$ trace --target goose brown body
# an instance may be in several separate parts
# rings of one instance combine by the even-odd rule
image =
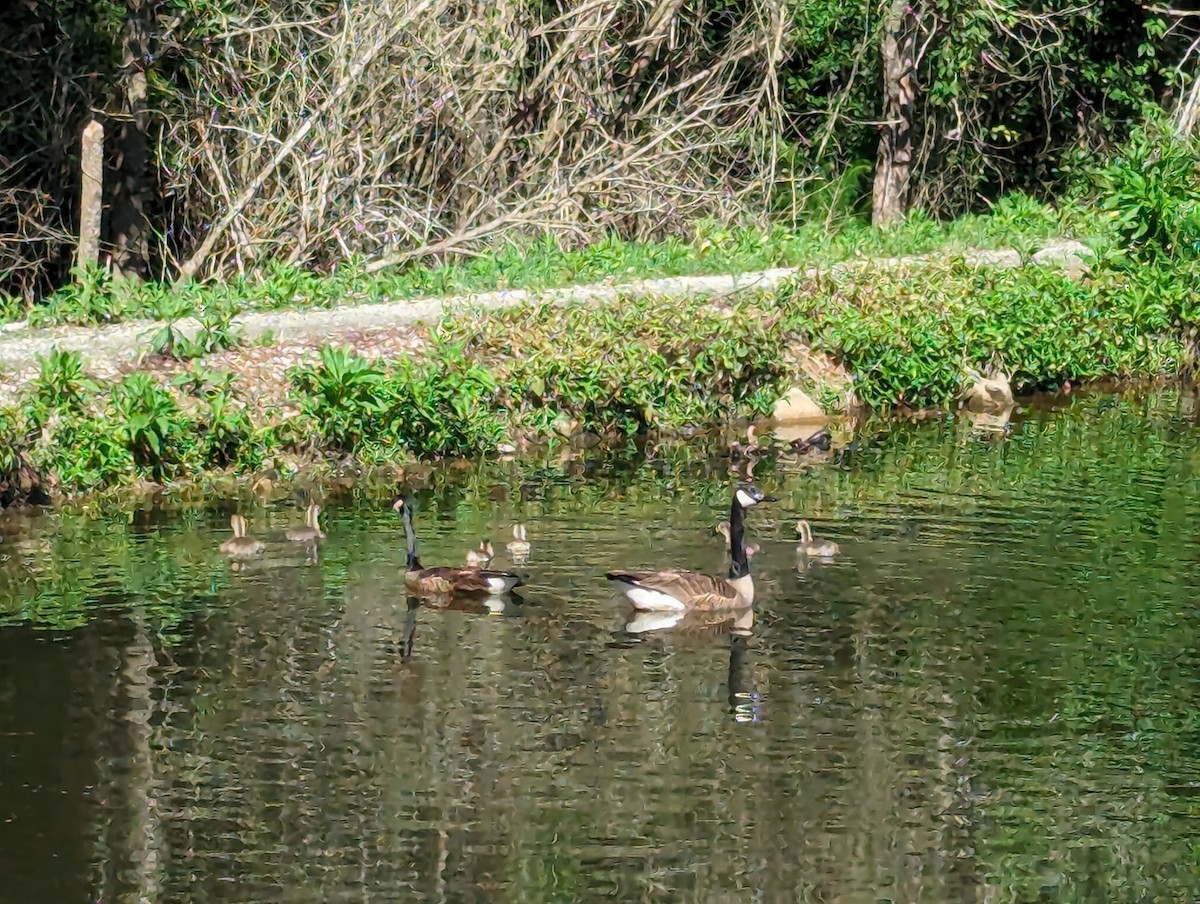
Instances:
[[[746,606],[753,602],[753,595],[735,583],[737,579],[722,578],[685,570],[669,571],[653,572],[611,572],[605,576],[608,580],[619,585],[637,608],[672,608],[671,601],[675,601],[674,608],[683,609],[708,610]],[[662,605],[654,606],[649,603],[662,596]]]
[[[728,575],[722,578],[681,569],[639,572],[610,572],[605,576],[636,608],[666,610],[709,610],[746,607],[754,602],[754,590],[744,538],[743,520],[746,509],[761,502],[776,501],[751,484],[743,483],[735,487],[730,514],[730,551],[731,563]]]
[[[488,570],[475,567],[434,566],[405,572],[405,583],[409,589],[419,594],[441,595],[462,594],[483,594],[504,593],[523,583],[521,576],[511,573]]]
[[[524,583],[523,577],[517,573],[471,567],[445,566],[423,567],[417,553],[415,532],[412,525],[411,506],[399,495],[393,502],[393,510],[402,513],[406,534],[407,568],[405,574],[405,585],[409,592],[417,596],[442,597],[458,595],[494,595],[505,594]]]

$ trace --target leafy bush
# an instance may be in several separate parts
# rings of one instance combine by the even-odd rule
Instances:
[[[787,292],[788,319],[795,330],[813,344],[840,357],[854,374],[856,392],[867,405],[880,408],[900,403],[916,406],[945,404],[958,394],[965,369],[996,365],[1011,374],[1016,388],[1124,374],[1150,375],[1165,372],[1180,362],[1180,343],[1168,333],[1184,311],[1194,309],[1193,281],[1182,273],[1164,268],[1119,266],[1110,263],[1085,284],[1053,269],[1036,267],[1008,270],[977,268],[958,262],[923,269],[919,281],[903,270],[880,270],[864,275],[832,275],[794,284]]]
[[[366,438],[381,436],[391,406],[388,372],[381,362],[370,362],[358,355],[340,348],[327,346],[322,349],[318,366],[303,366],[293,370],[292,381],[301,411],[316,425],[324,445],[329,451],[348,453],[360,446]]]
[[[34,430],[44,426],[54,413],[78,414],[82,412],[89,398],[99,393],[99,386],[85,374],[81,355],[75,350],[64,350],[54,347],[47,356],[38,358],[39,372],[32,383],[24,407],[25,414]]]
[[[273,431],[261,428],[255,424],[246,406],[236,399],[231,387],[232,375],[226,373],[223,380],[203,394],[205,404],[196,416],[193,426],[198,445],[197,454],[203,467],[234,468],[253,470],[261,466],[276,446]]]
[[[186,458],[185,437],[189,436],[182,413],[174,396],[159,384],[148,373],[131,373],[114,387],[107,410],[116,424],[116,436],[121,439],[138,467],[150,473],[154,479],[160,481],[173,474]]]
[[[424,360],[404,359],[398,362],[391,378],[390,391],[393,416],[389,430],[397,445],[416,454],[441,453],[457,455],[477,454],[494,450],[504,436],[504,427],[495,400],[497,381],[488,369],[467,357],[459,344],[442,342],[435,345]]]
[[[1197,156],[1200,148],[1180,137],[1168,125],[1152,121],[1136,130],[1120,154],[1100,175],[1100,186],[1103,193],[1103,207],[1114,214],[1118,231],[1126,246],[1139,256],[1151,260],[1170,255],[1196,256],[1200,249],[1200,163]]]
[[[447,339],[465,343],[470,353],[492,363],[499,375],[503,405],[533,426],[543,428],[561,412],[577,420],[581,427],[602,433],[612,430],[632,434],[651,427],[675,428],[718,421],[740,415],[768,412],[776,399],[785,373],[783,336],[777,316],[765,316],[750,303],[725,309],[702,299],[674,300],[628,298],[616,305],[532,306],[510,309],[485,316],[457,315],[443,322],[440,333]]]
[[[137,465],[124,437],[119,433],[109,419],[101,416],[74,415],[55,420],[51,433],[35,446],[34,463],[43,474],[52,475],[59,486],[73,490],[90,490],[119,483],[136,475]]]
[[[491,399],[497,385],[488,370],[464,357],[461,346],[441,342],[422,360],[404,359],[391,367],[330,346],[322,349],[320,365],[295,370],[293,381],[301,411],[315,423],[329,451],[367,453],[375,458],[400,449],[417,455],[468,454],[492,451],[503,435],[502,425]]]
[[[200,327],[194,337],[189,337],[178,328],[177,320],[190,314],[191,309],[188,303],[177,301],[169,307],[169,313],[164,324],[153,333],[150,342],[152,351],[159,355],[181,361],[196,359],[238,346],[244,342],[241,332],[234,327],[232,322],[237,313],[234,307],[218,294],[214,294],[202,307],[198,316]]]

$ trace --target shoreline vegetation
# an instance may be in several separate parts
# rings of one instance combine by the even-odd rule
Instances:
[[[97,377],[78,352],[53,349],[12,402],[0,407],[0,503],[133,486],[174,485],[211,477],[288,479],[308,467],[391,464],[425,458],[503,455],[553,443],[593,444],[689,434],[718,425],[847,413],[856,407],[918,409],[956,404],[980,378],[1002,376],[1018,393],[1110,378],[1156,378],[1190,371],[1200,324],[1196,255],[1200,242],[1200,191],[1193,143],[1148,130],[1097,175],[1090,200],[1057,210],[1020,195],[995,203],[992,214],[942,226],[919,214],[888,231],[855,225],[815,243],[812,232],[698,229],[691,243],[608,244],[582,252],[555,251],[548,243],[526,256],[515,249],[430,271],[374,276],[353,267],[325,279],[290,268],[273,269],[257,283],[163,284],[84,278],[44,303],[43,322],[97,323],[151,312],[163,320],[144,339],[143,354],[120,374]],[[467,306],[446,311],[435,321],[332,342],[290,343],[240,336],[234,317],[247,310],[330,306],[343,292],[363,300],[446,286],[476,291],[503,284],[545,288],[582,273],[594,280],[745,269],[751,265],[849,262],[855,265],[798,272],[766,290],[750,289],[721,297],[632,295],[587,304],[543,301],[486,310]],[[1091,253],[1045,257],[1036,252],[1065,235],[1085,239]],[[967,258],[967,242],[1013,251]],[[199,328],[180,325],[194,315]]]

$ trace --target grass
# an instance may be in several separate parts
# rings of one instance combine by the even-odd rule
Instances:
[[[671,237],[656,243],[633,243],[614,238],[583,249],[565,249],[550,238],[498,245],[476,256],[433,265],[416,265],[381,274],[368,274],[361,262],[349,262],[330,274],[317,274],[278,264],[253,277],[212,284],[189,284],[177,289],[167,284],[120,281],[101,268],[78,274],[75,282],[27,310],[10,298],[0,304],[0,322],[27,319],[32,326],[95,325],[133,319],[175,320],[207,309],[243,312],[331,307],[364,302],[474,293],[513,288],[537,290],[596,282],[744,272],[779,267],[828,265],[859,257],[882,257],[1012,247],[1026,252],[1059,235],[1095,235],[1097,223],[1071,208],[1064,214],[1022,195],[1002,197],[987,215],[971,215],[943,224],[916,212],[896,228],[880,231],[855,218],[832,230],[824,222],[770,230],[699,223],[690,237]]]
[[[1183,336],[1197,325],[1200,269],[1188,260],[1151,265],[1123,255],[1111,255],[1095,263],[1087,280],[1078,280],[1057,269],[1034,267],[1008,270],[970,266],[954,259],[922,267],[919,280],[897,267],[853,274],[831,273],[793,283],[782,291],[777,302],[793,326],[793,333],[811,347],[836,357],[853,374],[856,396],[870,408],[943,406],[959,396],[968,370],[998,369],[1008,374],[1017,392],[1112,376],[1148,377],[1177,372],[1190,361]]]
[[[139,371],[104,386],[89,381],[73,352],[50,355],[18,408],[0,413],[16,457],[63,490],[95,490],[139,481],[172,484],[219,472],[237,475],[293,471],[298,462],[354,460],[366,464],[446,456],[489,456],[506,443],[555,442],[561,432],[587,431],[615,442],[652,431],[669,432],[769,414],[781,396],[799,381],[820,397],[822,388],[800,371],[798,348],[826,354],[850,370],[859,399],[875,407],[945,405],[961,391],[968,368],[1000,367],[1021,389],[1111,375],[1152,376],[1176,372],[1189,361],[1186,337],[1200,327],[1200,266],[1189,260],[1146,261],[1123,253],[1103,256],[1083,282],[1046,267],[995,270],[951,258],[924,265],[919,280],[895,266],[797,277],[773,292],[745,295],[731,305],[717,306],[702,298],[628,297],[606,305],[530,305],[493,311],[456,311],[434,327],[420,350],[399,360],[368,360],[344,349],[324,348],[319,360],[291,371],[287,413],[250,404],[249,388],[231,374],[207,371],[201,358],[171,383]]]

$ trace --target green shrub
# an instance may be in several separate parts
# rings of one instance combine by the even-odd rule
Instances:
[[[54,421],[50,431],[35,446],[33,457],[35,465],[42,474],[53,475],[58,485],[68,490],[90,490],[116,484],[136,475],[136,464],[125,439],[106,416],[68,415]]]
[[[78,352],[54,347],[47,356],[38,357],[39,371],[25,395],[22,411],[29,430],[34,431],[42,429],[55,414],[81,415],[89,400],[99,393],[99,386],[85,375],[82,358]]]
[[[1127,247],[1140,257],[1151,260],[1170,255],[1195,256],[1200,249],[1200,162],[1195,144],[1178,136],[1169,125],[1152,120],[1135,131],[1117,158],[1101,171],[1099,182],[1105,209],[1112,212],[1121,238]]]
[[[301,413],[315,423],[327,450],[378,458],[402,450],[416,455],[475,454],[493,450],[503,435],[503,426],[492,400],[497,384],[486,368],[467,359],[459,345],[438,342],[421,360],[403,359],[391,367],[336,348],[324,347],[318,366],[298,368],[291,377]]]
[[[192,425],[197,441],[197,453],[202,467],[226,469],[231,467],[248,471],[261,467],[265,460],[277,447],[273,432],[259,427],[254,423],[247,408],[236,400],[229,385],[225,384],[203,395],[205,402]]]
[[[326,346],[321,350],[320,363],[315,366],[301,366],[293,371],[291,378],[301,413],[305,415],[317,426],[324,448],[333,452],[350,453],[368,439],[382,435],[391,407],[389,375],[381,362],[370,362],[358,355],[340,348]]]
[[[495,401],[497,382],[490,370],[466,356],[460,343],[441,342],[434,345],[423,360],[403,359],[397,363],[390,380],[390,397],[393,408],[389,432],[396,445],[416,455],[431,454],[469,455],[492,452],[504,436],[504,425]]]
[[[129,452],[136,466],[151,475],[154,480],[161,481],[173,475],[186,459],[191,433],[174,396],[147,373],[128,374],[114,387],[110,397],[107,412],[114,422],[116,435]]]
[[[1192,296],[1188,278],[1165,268],[1117,266],[1102,268],[1090,282],[1077,281],[1061,271],[1039,267],[1005,270],[978,268],[956,262],[922,269],[917,279],[911,270],[879,270],[855,276],[833,275],[796,283],[785,293],[790,325],[815,346],[840,357],[854,374],[856,393],[868,406],[886,407],[899,403],[917,406],[945,404],[959,394],[966,369],[995,365],[1011,374],[1016,388],[1112,375],[1161,373],[1178,364],[1181,346],[1168,332]]]
[[[483,315],[459,314],[444,321],[439,333],[448,339],[465,343],[470,353],[492,363],[498,373],[504,406],[532,426],[544,428],[561,413],[576,419],[581,427],[602,433],[614,430],[631,435],[649,428],[675,428],[768,411],[778,396],[785,372],[783,335],[778,316],[767,315],[750,303],[719,309],[708,301],[641,298],[610,305],[526,306]]]

